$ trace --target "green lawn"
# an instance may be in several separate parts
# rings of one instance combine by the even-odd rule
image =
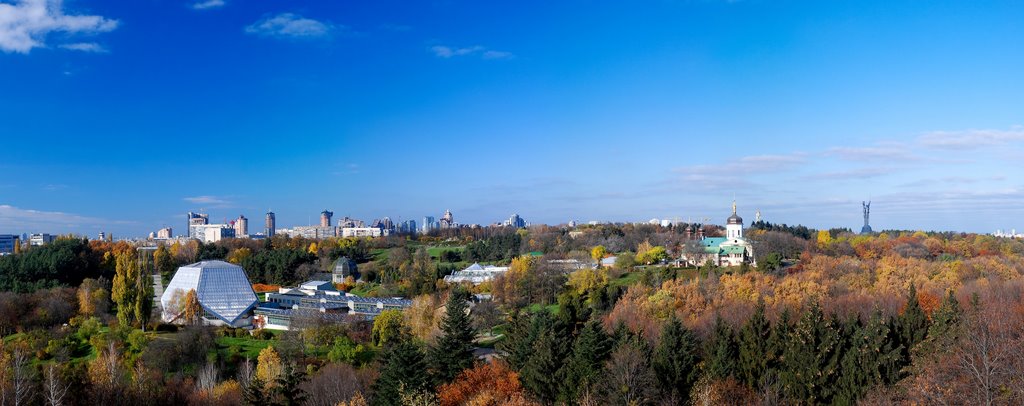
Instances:
[[[260,351],[274,343],[276,340],[260,340],[250,337],[239,338],[235,337],[216,337],[217,351],[226,356],[231,347],[237,347],[239,355],[253,359],[258,357]],[[276,331],[268,330],[276,334]]]
[[[543,310],[545,310],[554,315],[558,314],[560,310],[559,304],[553,304],[545,306],[538,303],[535,303],[527,307],[527,311],[531,313],[538,313]]]
[[[618,287],[623,288],[634,284],[638,282],[642,275],[642,271],[635,271],[631,272],[627,272],[618,278],[609,281],[609,286]]]

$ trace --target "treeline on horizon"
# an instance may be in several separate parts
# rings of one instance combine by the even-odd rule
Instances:
[[[214,244],[186,243],[161,247],[152,255],[152,266],[167,280],[179,265],[217,258],[242,265],[254,284],[291,285],[328,270],[343,256],[357,261],[365,283],[349,281],[339,286],[368,295],[412,297],[414,305],[403,312],[386,312],[370,323],[351,320],[340,325],[315,318],[299,320],[304,331],[279,333],[164,324],[147,315],[145,281],[140,277],[135,248],[128,244],[66,238],[0,259],[0,392],[6,397],[31,388],[31,401],[46,403],[52,388],[65,388],[63,404],[287,404],[284,399],[305,399],[305,404],[480,404],[888,404],[1020,404],[1024,396],[1024,241],[977,234],[906,232],[859,235],[844,229],[823,230],[759,223],[745,231],[758,257],[758,265],[724,268],[708,264],[681,268],[664,261],[694,248],[685,228],[648,225],[598,225],[567,229],[539,226],[522,229],[472,229],[413,237],[314,240],[280,237],[264,240],[229,239]],[[474,262],[508,264],[511,270],[490,283],[452,287],[440,280],[446,273]],[[594,260],[616,254],[615,267],[569,271],[547,260],[570,258]],[[475,346],[495,346],[501,359],[488,364],[473,360]],[[491,293],[493,298],[462,311],[468,293]],[[704,235],[721,235],[721,229],[704,225]]]

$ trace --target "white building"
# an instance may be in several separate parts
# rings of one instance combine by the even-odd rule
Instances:
[[[382,230],[381,228],[371,227],[347,227],[341,229],[341,237],[377,237],[390,235],[390,230]]]
[[[457,271],[450,275],[444,277],[445,282],[454,284],[468,282],[477,285],[482,283],[491,281],[496,277],[505,273],[509,270],[509,267],[501,267],[490,265],[481,266],[480,264],[476,263],[461,271]]]
[[[232,226],[225,224],[207,224],[203,225],[190,225],[190,236],[205,243],[213,243],[225,238],[235,238],[235,230]]]
[[[43,233],[41,234],[31,234],[29,240],[30,246],[41,246],[49,243],[55,241],[56,237],[49,234]]]

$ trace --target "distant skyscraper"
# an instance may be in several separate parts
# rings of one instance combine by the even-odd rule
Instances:
[[[326,210],[325,210],[321,213],[320,222],[320,227],[330,227],[331,225],[331,221],[333,214],[333,212]]]
[[[271,211],[266,212],[265,229],[265,234],[268,238],[274,236],[276,232],[276,221],[275,214]]]
[[[505,221],[504,225],[513,227],[518,228],[525,228],[526,224],[525,220],[521,218],[518,214],[513,214],[509,219]]]
[[[422,232],[425,234],[436,228],[436,224],[434,216],[425,216],[423,219],[422,228]]]
[[[98,240],[101,241],[105,241],[106,239],[106,233],[104,232],[99,232],[98,235]]]
[[[415,234],[419,231],[416,224],[415,220],[407,220],[402,222],[399,229],[401,233],[411,234]]]
[[[248,219],[244,215],[240,215],[238,219],[235,220],[234,226],[236,237],[240,237],[248,235]]]

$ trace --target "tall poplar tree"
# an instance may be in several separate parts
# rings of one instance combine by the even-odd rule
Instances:
[[[131,250],[120,253],[116,256],[115,275],[112,286],[112,299],[117,306],[117,315],[119,323],[124,326],[130,326],[135,320],[135,309],[137,302],[136,295],[138,294],[137,286],[139,275],[135,252]]]

